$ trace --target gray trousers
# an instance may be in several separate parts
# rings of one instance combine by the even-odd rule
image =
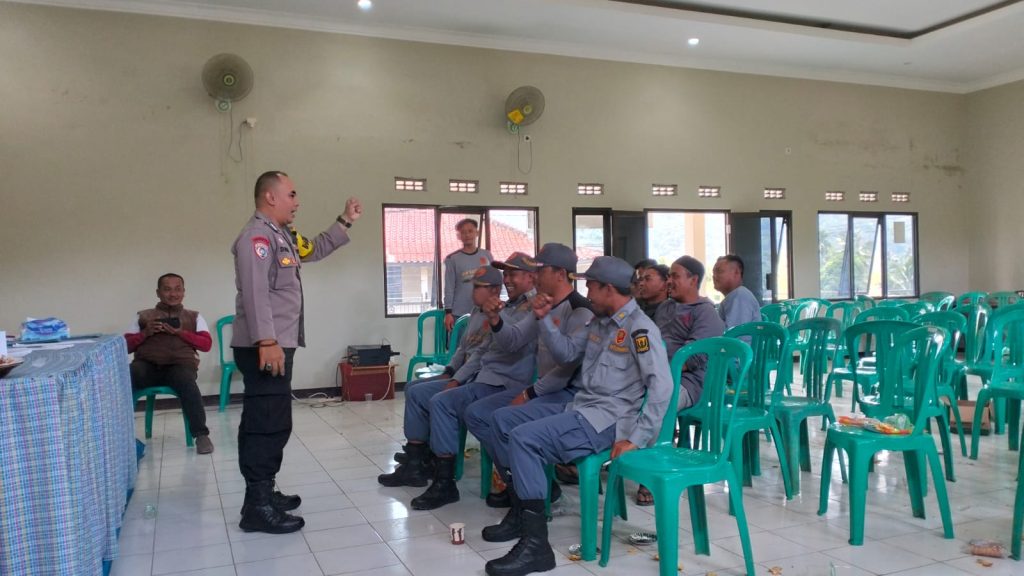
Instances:
[[[442,391],[449,382],[448,378],[416,380],[407,384],[405,390],[406,402],[404,412],[404,433],[407,440],[425,443],[430,437],[430,401],[433,396]]]
[[[615,425],[610,426],[598,433],[581,414],[575,411],[568,411],[522,424],[513,430],[509,446],[509,458],[516,494],[523,500],[544,500],[549,488],[545,472],[545,465],[571,461],[609,449],[615,441]]]
[[[453,389],[445,390],[433,396],[429,402],[430,407],[429,418],[431,451],[437,456],[455,455],[459,448],[459,432],[464,420],[464,413],[469,405],[479,400],[501,392],[506,391],[506,387],[470,382]]]
[[[506,406],[498,408],[490,416],[489,431],[491,444],[489,453],[498,470],[504,475],[510,466],[508,454],[510,437],[514,429],[522,424],[564,412],[566,406],[573,398],[575,391],[563,389],[557,392],[535,398],[522,405],[516,406]],[[483,445],[483,437],[477,435]],[[469,422],[469,414],[467,410],[467,425]]]

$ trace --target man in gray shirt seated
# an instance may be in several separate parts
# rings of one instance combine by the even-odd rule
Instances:
[[[443,307],[445,311],[444,325],[447,331],[451,331],[456,320],[463,315],[469,313],[473,307],[472,295],[474,274],[479,267],[489,265],[493,258],[489,251],[479,248],[477,243],[479,234],[477,221],[467,218],[458,222],[455,226],[462,248],[446,256],[444,260]]]
[[[760,304],[752,292],[743,285],[744,263],[739,256],[730,254],[721,257],[717,260],[713,270],[713,281],[715,289],[722,293],[725,297],[719,306],[719,315],[725,323],[727,330],[742,324],[761,320]]]

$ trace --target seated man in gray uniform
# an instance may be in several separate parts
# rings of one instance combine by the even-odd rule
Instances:
[[[509,456],[513,480],[510,488],[517,496],[510,514],[517,514],[521,540],[505,556],[487,562],[485,569],[488,576],[517,576],[554,569],[554,553],[549,543],[544,501],[548,486],[544,468],[548,464],[570,461],[611,448],[612,459],[622,453],[652,444],[669,407],[673,383],[660,331],[642,311],[630,295],[633,268],[623,260],[608,256],[596,258],[584,277],[595,317],[588,329],[588,339],[580,376],[579,390],[564,412],[531,421],[516,427],[511,436]],[[522,409],[530,410],[532,402]]]
[[[465,409],[474,402],[486,397],[512,389],[520,390],[531,380],[535,370],[536,342],[519,342],[515,348],[505,348],[492,336],[488,345],[477,350],[466,364],[480,366],[473,376],[464,379],[458,372],[442,392],[434,395],[429,402],[430,445],[434,460],[434,479],[425,492],[412,500],[411,507],[417,510],[431,510],[460,499],[454,476],[455,466],[454,455],[459,449],[459,431],[464,422]],[[488,316],[499,313],[502,322],[512,325],[532,313],[530,300],[535,294],[534,285],[535,273],[520,270],[508,270],[503,274],[509,301],[503,305],[498,299],[492,298],[481,307]],[[482,275],[501,275],[496,268],[488,265]]]
[[[719,315],[725,323],[727,329],[750,322],[761,321],[760,303],[755,295],[747,288],[743,284],[744,263],[740,257],[732,254],[727,254],[716,261],[712,271],[712,276],[715,289],[725,296],[719,306]]]
[[[551,242],[542,248],[535,260],[523,255],[514,255],[505,263],[492,263],[497,268],[536,270],[538,294],[533,300],[533,312],[514,325],[506,325],[495,315],[492,321],[493,338],[504,348],[515,348],[528,341],[537,341],[537,382],[518,390],[512,389],[473,403],[467,408],[465,418],[468,429],[480,440],[481,446],[491,457],[504,480],[508,482],[506,453],[507,431],[526,420],[518,420],[514,414],[507,416],[505,437],[496,437],[495,421],[499,413],[516,412],[528,402],[546,404],[549,414],[562,412],[576,391],[569,383],[578,370],[586,343],[587,327],[593,317],[588,300],[575,291],[571,275],[576,273],[577,255],[567,246]],[[487,505],[494,507],[508,507],[511,503],[508,490],[487,496]],[[558,499],[557,483],[553,487],[552,500]],[[541,417],[532,412],[532,420]]]
[[[427,485],[433,475],[433,463],[428,443],[430,431],[429,411],[431,398],[443,390],[453,381],[468,381],[480,370],[479,357],[473,356],[477,351],[485,348],[490,343],[491,331],[480,306],[492,298],[499,298],[502,284],[502,274],[492,267],[484,266],[477,269],[482,272],[475,278],[472,295],[473,305],[469,320],[451,360],[440,375],[411,382],[405,387],[404,433],[408,443],[394,456],[399,465],[392,473],[378,475],[378,483],[389,487],[403,486],[422,487]]]

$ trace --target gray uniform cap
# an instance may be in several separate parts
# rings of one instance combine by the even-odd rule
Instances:
[[[635,271],[633,267],[625,261],[619,258],[611,256],[600,256],[594,260],[591,266],[585,273],[582,278],[612,285],[622,290],[630,290]]]
[[[570,273],[576,273],[576,269],[578,258],[571,248],[562,244],[556,243],[547,243],[541,249],[537,256],[536,261],[540,267],[547,266],[551,266],[564,269]]]
[[[475,286],[487,287],[488,286],[501,286],[503,283],[503,275],[499,270],[491,266],[481,266],[475,271],[473,282]]]

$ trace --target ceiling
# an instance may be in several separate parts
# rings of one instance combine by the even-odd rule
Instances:
[[[652,0],[374,0],[373,9],[363,12],[350,0],[16,0],[21,2],[183,17],[343,33],[388,38],[663,65],[963,93],[1024,79],[1024,0],[857,0],[706,0],[700,1]],[[700,38],[699,46],[688,46],[688,38]]]

